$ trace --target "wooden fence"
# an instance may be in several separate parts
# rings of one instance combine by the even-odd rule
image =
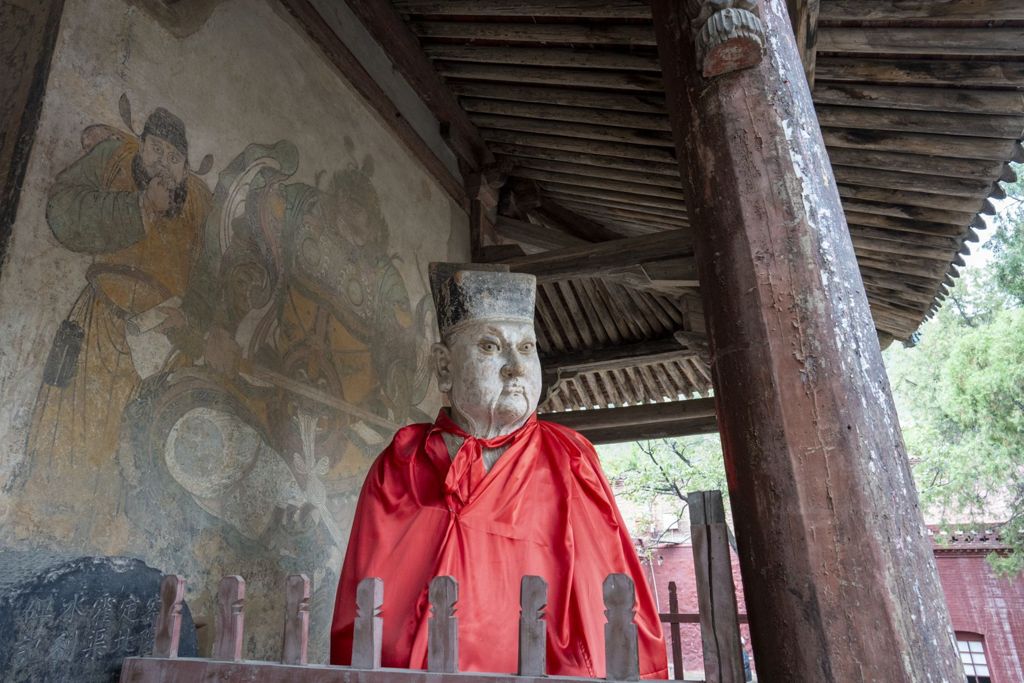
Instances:
[[[122,683],[192,683],[196,681],[283,683],[503,683],[578,682],[585,679],[545,675],[546,626],[541,612],[547,601],[547,583],[540,577],[524,576],[520,588],[520,605],[518,671],[514,674],[458,672],[457,582],[449,576],[435,577],[428,588],[432,614],[429,624],[427,671],[381,668],[383,581],[367,577],[358,584],[351,667],[308,665],[310,581],[304,574],[287,577],[281,662],[243,660],[245,582],[239,575],[222,578],[218,592],[218,619],[211,659],[177,658],[185,580],[178,575],[165,576],[161,586],[161,609],[157,620],[153,655],[125,659],[120,679]],[[706,681],[717,683],[743,683],[743,675],[736,604],[721,497],[716,491],[690,494],[691,519],[700,615],[680,614],[671,599],[669,613],[661,614],[662,622],[669,624],[673,639],[672,657],[677,679],[682,680],[683,665],[679,637],[679,624],[700,622]],[[605,626],[606,681],[634,681],[639,679],[637,630],[633,620],[636,588],[628,575],[610,574],[603,584],[603,597],[608,621]]]

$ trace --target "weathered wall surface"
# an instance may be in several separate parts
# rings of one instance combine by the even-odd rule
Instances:
[[[283,576],[303,570],[315,581],[312,659],[324,659],[333,593],[363,473],[398,425],[429,419],[440,403],[426,367],[434,325],[426,277],[427,262],[468,256],[466,217],[271,0],[212,0],[186,25],[149,10],[144,0],[67,0],[0,290],[0,545],[139,557],[152,566],[186,575],[201,642],[210,638],[216,578],[238,573],[249,581],[247,653],[268,659],[278,656]]]
[[[1007,578],[996,575],[988,563],[985,551],[957,553],[955,549],[936,550],[936,564],[949,609],[953,627],[959,636],[979,636],[983,639],[986,658],[994,682],[1024,680],[1024,587],[1024,577]]]

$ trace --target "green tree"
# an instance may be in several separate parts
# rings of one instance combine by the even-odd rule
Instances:
[[[702,435],[682,438],[663,439],[637,442],[616,450],[602,449],[602,459],[607,475],[616,487],[617,495],[633,502],[648,506],[662,502],[670,509],[674,509],[678,522],[686,514],[688,492],[703,490],[721,490],[726,501],[728,496],[721,446],[717,435]],[[650,528],[633,530],[638,533],[645,531],[655,533],[651,539],[656,545],[665,530],[655,527],[656,520],[648,520]]]
[[[1001,534],[1012,550],[1007,557],[991,557],[994,567],[1012,574],[1024,569],[1024,347],[1024,217],[1021,184],[1008,187],[1009,204],[1000,215],[981,264],[966,270],[935,317],[921,327],[915,348],[891,348],[885,355],[907,445],[926,517],[950,524],[1005,522]]]

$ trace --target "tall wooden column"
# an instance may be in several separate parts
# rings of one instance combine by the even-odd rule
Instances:
[[[922,519],[861,278],[783,0],[712,2],[697,0],[653,0],[653,14],[671,117],[687,198],[712,349],[716,398],[756,661],[760,679],[790,683],[876,681],[885,683],[964,680],[952,645],[952,631]]]

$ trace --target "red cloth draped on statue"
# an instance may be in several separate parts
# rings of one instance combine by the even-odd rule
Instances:
[[[636,553],[591,444],[573,430],[532,417],[518,431],[488,442],[467,437],[442,410],[434,424],[417,424],[401,429],[370,469],[360,496],[339,585],[332,627],[331,663],[348,664],[351,658],[356,585],[364,577],[381,577],[384,583],[382,664],[389,667],[426,669],[427,650],[428,584],[435,575],[450,575],[458,581],[459,670],[504,673],[517,671],[519,590],[522,575],[538,575],[548,582],[548,674],[604,678],[604,610],[601,585],[608,573],[624,573],[633,577],[637,590],[637,614],[641,674],[648,678],[667,677],[666,653],[657,610]],[[479,449],[508,443],[508,449],[488,472],[484,471]],[[465,438],[454,460],[450,457],[441,432],[449,432]]]

